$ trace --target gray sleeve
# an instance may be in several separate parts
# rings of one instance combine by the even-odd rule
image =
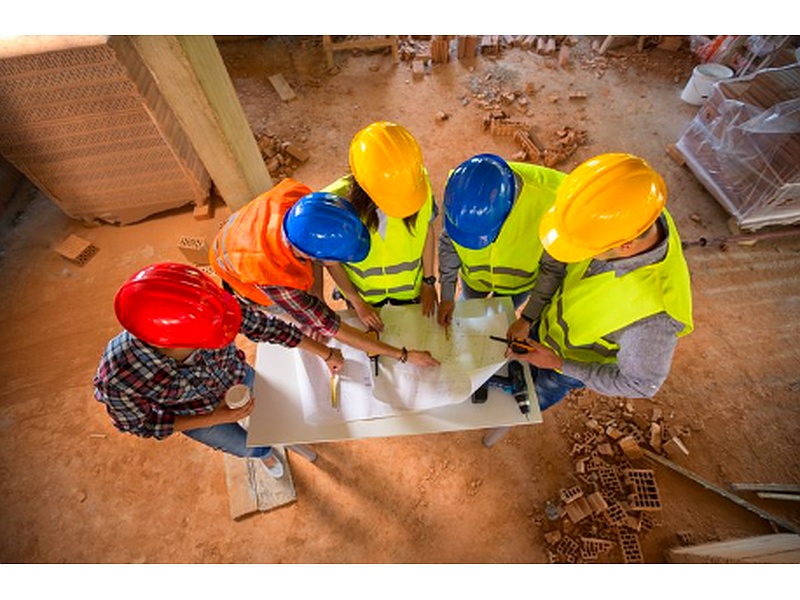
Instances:
[[[459,271],[461,266],[461,261],[449,236],[443,227],[441,231],[438,242],[438,257],[439,277],[441,289],[441,301],[454,301],[457,280]]]
[[[684,326],[663,312],[640,320],[608,336],[619,345],[618,362],[612,364],[590,363],[581,363],[565,359],[562,370],[564,374],[580,380],[589,388],[603,395],[637,398],[654,396],[668,376],[675,348],[677,344],[677,334]]]
[[[555,292],[561,284],[566,273],[566,264],[554,259],[545,251],[540,259],[539,270],[534,288],[531,290],[531,294],[522,314],[526,318],[532,322],[536,322],[540,317],[543,309],[549,302]]]

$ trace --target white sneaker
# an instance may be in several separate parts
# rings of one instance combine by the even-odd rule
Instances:
[[[265,458],[260,460],[269,474],[276,479],[280,479],[284,474],[284,467],[277,453],[274,452]],[[269,465],[267,461],[273,462],[275,464]]]

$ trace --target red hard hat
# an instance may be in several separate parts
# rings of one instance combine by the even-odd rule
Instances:
[[[122,326],[136,337],[149,344],[161,347],[178,348],[220,348],[232,342],[239,330],[241,322],[241,309],[235,298],[216,284],[211,278],[196,268],[185,264],[175,263],[159,263],[141,269],[121,286],[115,297],[115,313]]]

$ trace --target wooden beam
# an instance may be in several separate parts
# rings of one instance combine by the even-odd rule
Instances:
[[[215,184],[220,195],[233,212],[273,185],[240,102],[212,36],[208,35],[184,36],[156,35],[120,36],[131,44],[157,80],[160,90],[195,149]]]
[[[338,42],[333,42],[331,35],[323,35],[323,45],[326,55],[328,65],[329,69],[335,66],[333,55],[334,51],[350,49],[371,49],[383,47],[391,47],[394,65],[399,62],[397,35],[393,35],[376,38],[372,38],[349,40]]]
[[[707,489],[713,491],[738,505],[779,526],[793,533],[800,534],[800,526],[780,517],[773,515],[735,495],[709,482],[697,475],[664,457],[643,448],[642,450],[645,456],[649,459],[665,466],[698,483]]]
[[[782,493],[800,493],[800,484],[778,483],[730,483],[729,486],[732,490],[737,491],[771,492]]]

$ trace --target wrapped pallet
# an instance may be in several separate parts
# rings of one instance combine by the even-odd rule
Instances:
[[[712,195],[735,219],[741,229],[754,230],[770,225],[790,225],[800,222],[800,63],[785,67],[763,70],[747,76],[720,82],[714,85],[709,97],[677,142],[677,146],[693,173]]]
[[[189,204],[205,204],[210,192],[211,180],[189,139],[161,94],[154,78],[125,36],[13,36],[0,39],[0,153],[71,217],[88,221],[97,219],[120,224],[135,222],[155,213]]]

